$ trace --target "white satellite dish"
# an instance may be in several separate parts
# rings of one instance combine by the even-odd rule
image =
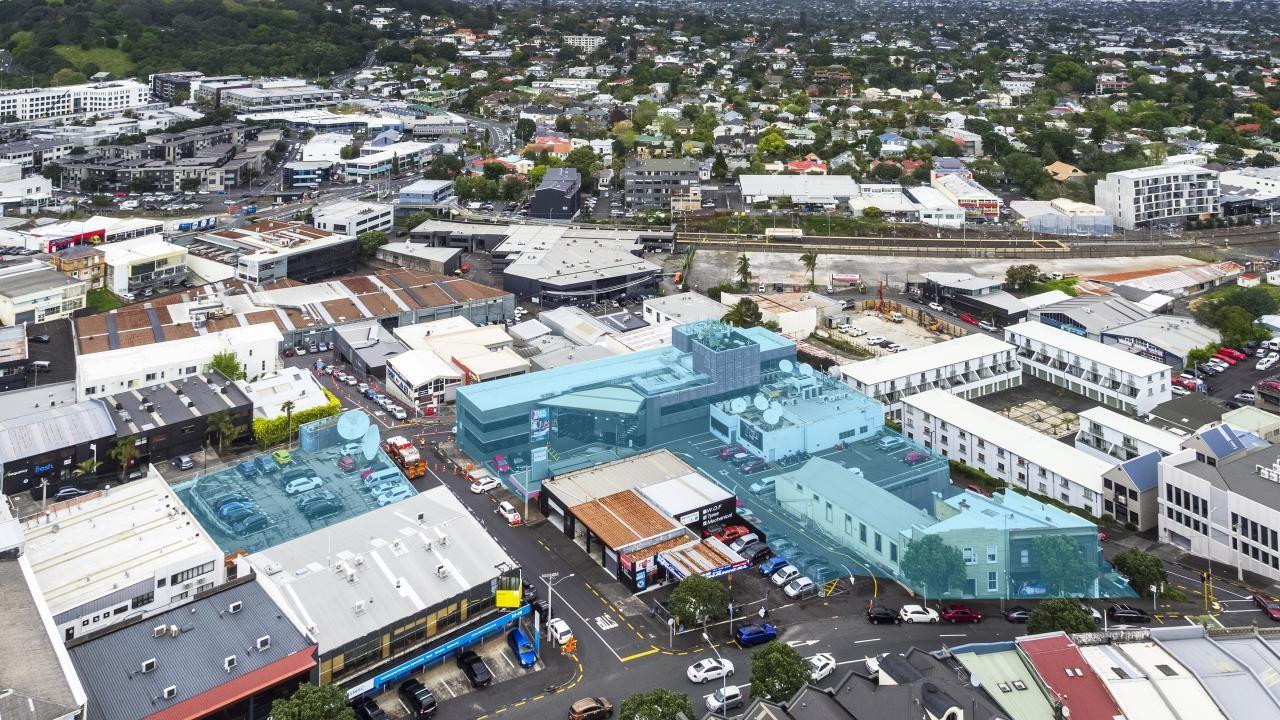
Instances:
[[[377,428],[370,426],[367,430],[361,442],[361,450],[365,459],[371,461],[377,454],[380,442],[380,435]]]
[[[787,373],[791,373],[794,368],[794,363],[788,359],[784,359],[779,362],[779,367],[781,371]]]
[[[771,410],[775,409],[781,411],[782,407],[781,403],[775,400],[770,402],[769,409]]]
[[[763,419],[766,424],[772,425],[777,423],[781,417],[782,411],[780,407],[770,407],[763,413]]]
[[[799,371],[801,375],[808,377],[813,375],[814,371],[813,367],[807,363],[799,363]]]
[[[754,406],[757,410],[762,411],[766,410],[769,406],[768,401],[764,396],[757,394],[754,399]]]
[[[370,417],[362,411],[357,409],[347,410],[342,414],[337,424],[337,430],[340,437],[345,440],[352,441],[362,437],[370,427]]]
[[[743,397],[738,397],[733,399],[732,400],[730,405],[731,411],[735,414],[740,414],[747,409],[747,400]]]

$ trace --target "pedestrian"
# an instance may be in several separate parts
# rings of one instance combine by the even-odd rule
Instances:
[[[757,614],[762,620],[767,617],[768,613],[766,607],[761,606]]]

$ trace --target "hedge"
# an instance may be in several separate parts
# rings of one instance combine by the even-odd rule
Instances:
[[[274,418],[254,418],[252,426],[254,437],[259,447],[265,448],[283,443],[301,425],[338,414],[342,411],[341,401],[327,389],[322,388],[328,401],[325,405],[296,412],[291,416],[291,426],[286,432],[286,417],[282,416]]]

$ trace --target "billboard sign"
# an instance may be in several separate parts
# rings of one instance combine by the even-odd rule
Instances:
[[[534,443],[545,442],[549,435],[550,429],[550,408],[543,407],[535,408],[530,411],[530,442]]]

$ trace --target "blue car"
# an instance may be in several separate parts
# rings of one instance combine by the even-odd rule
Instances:
[[[788,564],[787,559],[780,555],[775,555],[761,563],[758,567],[759,574],[766,577],[770,576],[777,571]]]
[[[537,657],[532,643],[522,629],[516,628],[511,631],[508,635],[508,643],[513,653],[522,668],[528,668],[536,665]]]
[[[760,623],[736,628],[734,633],[738,646],[747,647],[766,643],[777,639],[776,627],[768,623]]]
[[[255,477],[259,474],[258,468],[252,460],[246,460],[241,462],[237,466],[237,470],[244,479],[251,479]]]

